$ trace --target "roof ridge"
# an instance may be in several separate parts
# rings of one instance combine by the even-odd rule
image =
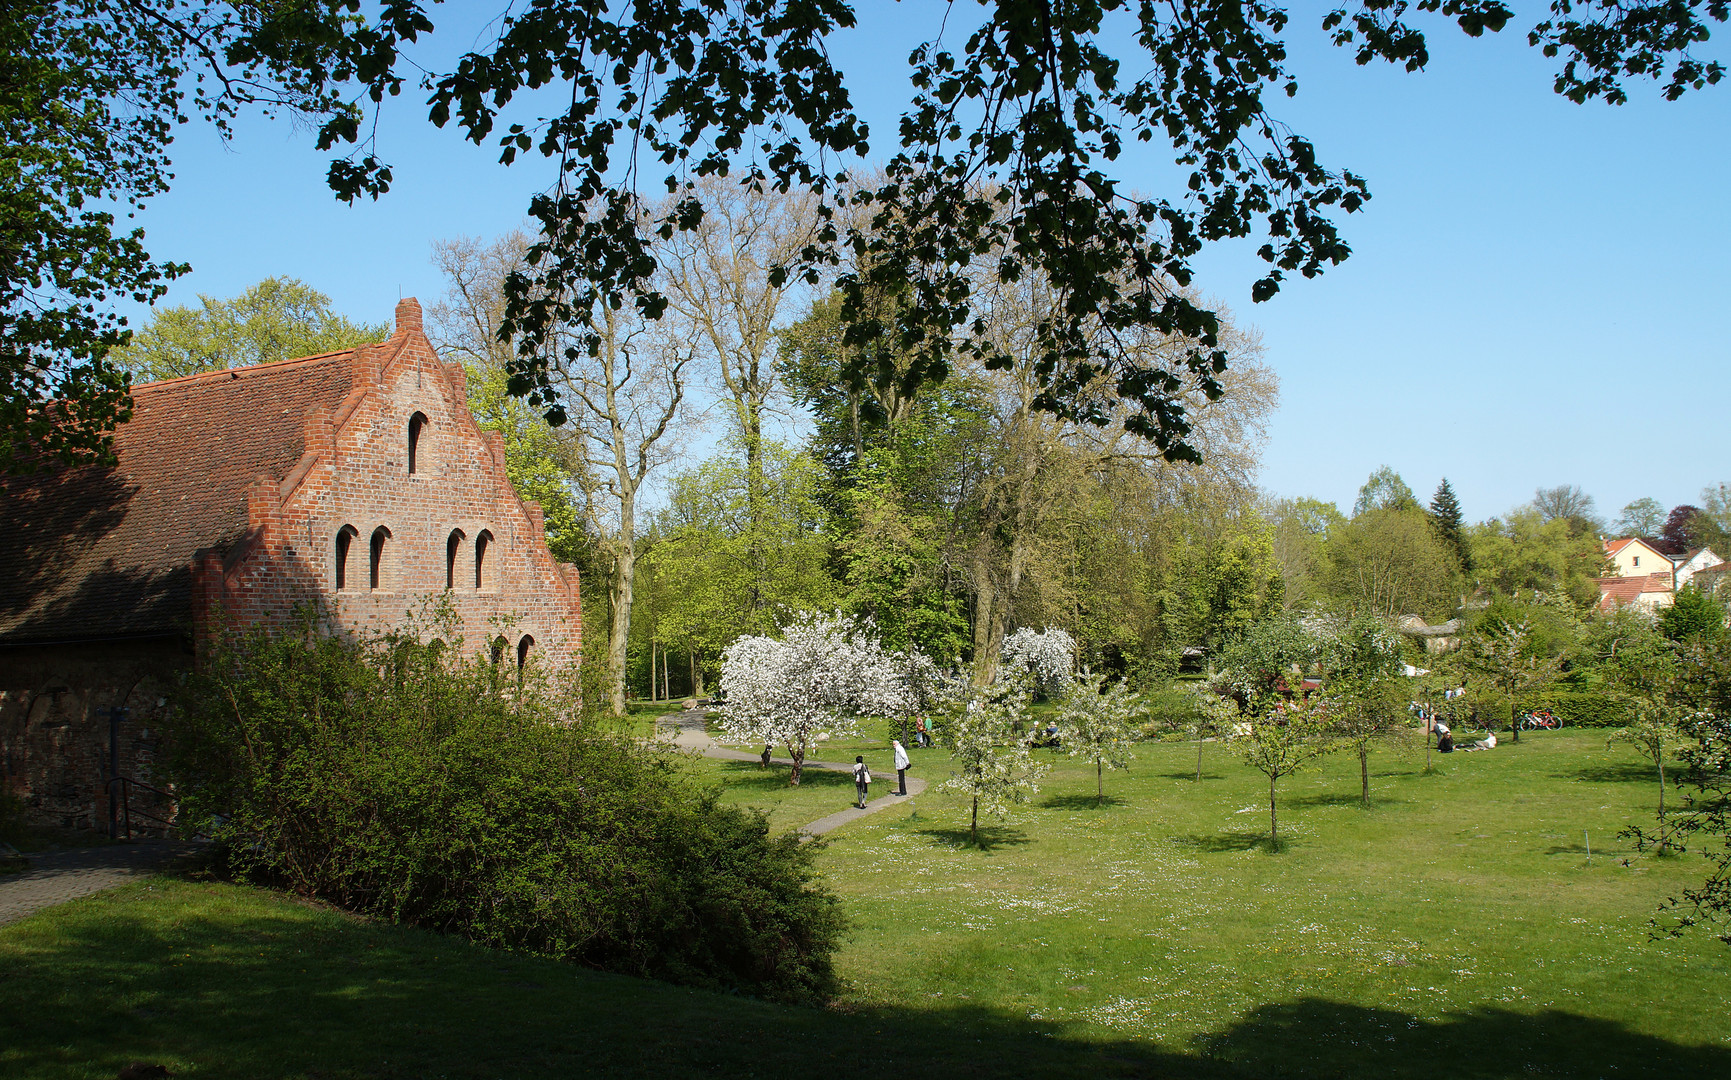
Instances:
[[[192,383],[201,380],[214,381],[224,376],[239,377],[238,372],[277,368],[332,359],[352,354],[362,345],[351,348],[304,356],[201,372],[135,385],[131,388],[133,392],[146,391]],[[384,343],[364,343],[369,346]]]

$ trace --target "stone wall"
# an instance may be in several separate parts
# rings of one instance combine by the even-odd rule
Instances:
[[[25,802],[29,818],[37,824],[73,829],[106,829],[108,824],[109,720],[98,709],[121,705],[131,712],[119,730],[120,774],[157,785],[153,772],[170,690],[193,657],[181,638],[157,638],[132,641],[0,646],[0,783]],[[167,818],[169,809],[153,796],[134,791],[132,807]]]

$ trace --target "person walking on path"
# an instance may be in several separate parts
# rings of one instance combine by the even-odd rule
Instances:
[[[906,750],[898,740],[892,740],[892,745],[894,756],[894,765],[897,773],[898,785],[898,796],[907,796],[906,777],[906,771],[910,764],[909,757]]]
[[[853,768],[853,773],[856,784],[857,806],[862,809],[866,808],[867,804],[869,785],[871,781],[871,775],[861,756],[856,756],[856,761]]]
[[[916,744],[922,748],[928,748],[932,745],[932,741],[927,722],[923,716],[916,720]]]

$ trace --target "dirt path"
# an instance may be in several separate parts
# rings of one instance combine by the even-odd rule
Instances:
[[[707,733],[705,715],[702,711],[691,711],[677,717],[663,717],[660,723],[673,732],[673,742],[681,748],[712,758],[728,760],[761,761],[759,755],[718,746]],[[891,794],[869,801],[864,809],[852,806],[799,827],[798,832],[807,837],[821,836],[847,823],[895,805],[903,804],[923,792],[927,785],[925,780],[910,775],[907,779],[907,796]],[[803,768],[816,768],[851,773],[854,763],[825,762],[807,759]],[[878,772],[874,767],[874,783],[888,782],[893,788],[895,774],[892,767]],[[791,760],[784,757],[772,757],[772,762],[791,766]]]

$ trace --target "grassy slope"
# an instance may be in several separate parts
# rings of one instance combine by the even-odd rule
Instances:
[[[1693,860],[1631,857],[1614,831],[1651,811],[1656,789],[1629,754],[1605,752],[1598,734],[1567,732],[1533,737],[1518,748],[1442,760],[1438,775],[1421,776],[1418,761],[1377,760],[1374,810],[1356,807],[1356,763],[1341,759],[1285,785],[1281,811],[1291,847],[1271,855],[1254,842],[1266,823],[1262,779],[1211,748],[1201,786],[1186,778],[1195,758],[1186,747],[1144,747],[1130,773],[1107,778],[1113,805],[1092,809],[1092,773],[1063,759],[1036,801],[993,830],[986,851],[960,846],[961,807],[936,795],[844,828],[822,858],[857,923],[840,965],[851,986],[834,1012],[791,1009],[587,972],[401,928],[372,925],[247,888],[157,881],[70,904],[0,930],[0,1076],[108,1078],[129,1061],[161,1061],[177,1075],[266,1077],[783,1076],[881,1071],[969,1076],[1731,1076],[1725,1000],[1731,995],[1731,950],[1705,936],[1651,943],[1642,932],[1655,902],[1701,872]],[[772,784],[734,793],[765,803],[808,797]],[[915,769],[941,780],[942,753],[920,752]],[[1581,851],[1581,829],[1592,831],[1593,863]],[[726,777],[722,762],[693,765]]]

